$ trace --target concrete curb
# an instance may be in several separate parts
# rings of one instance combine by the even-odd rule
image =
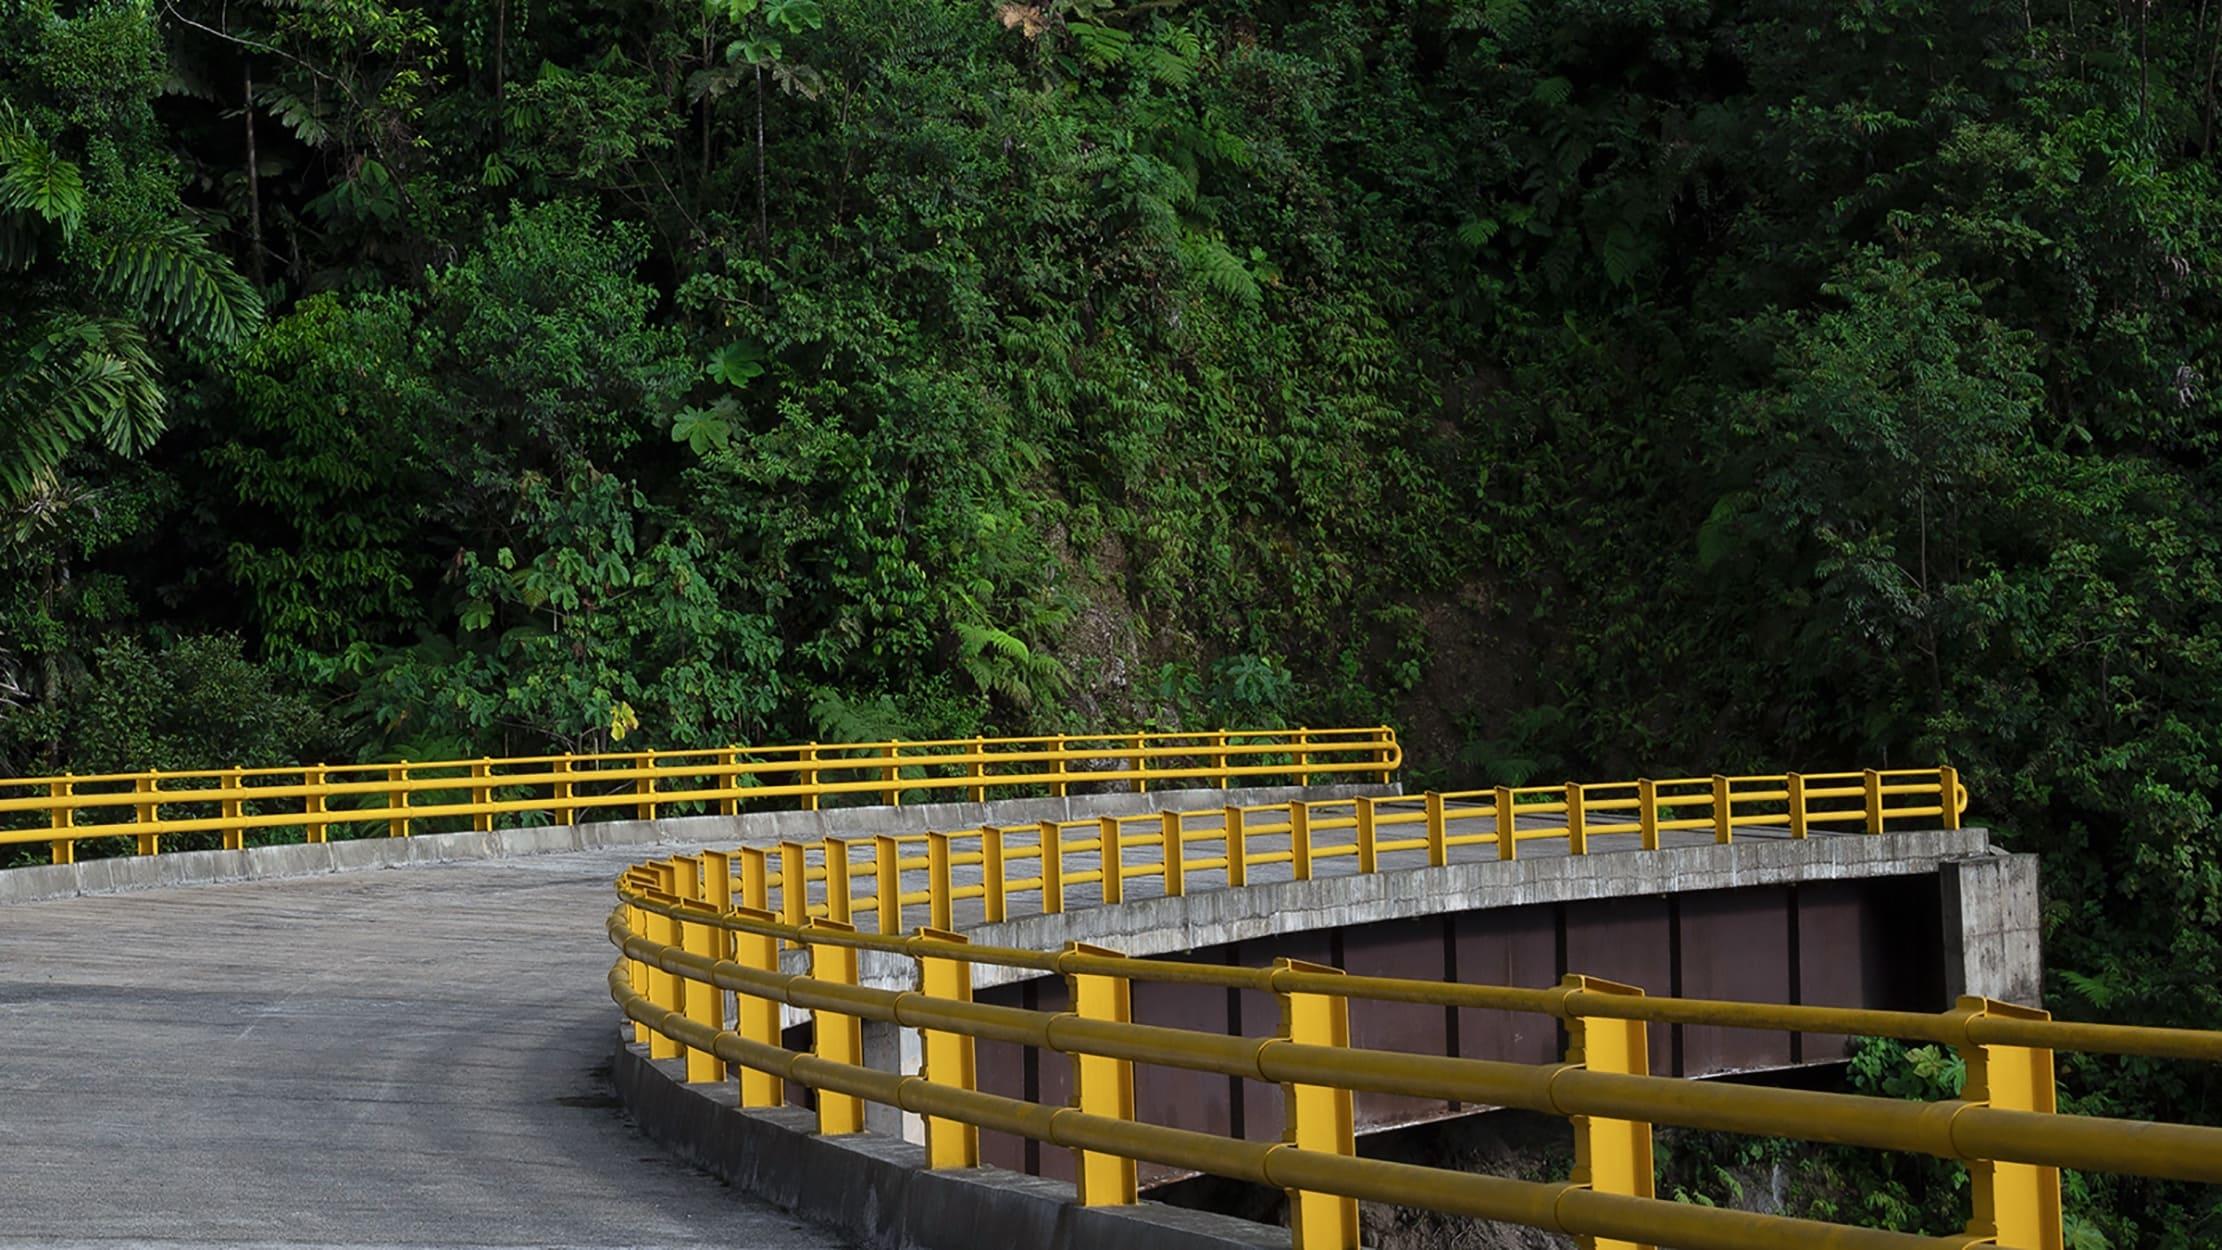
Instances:
[[[196,851],[124,856],[0,870],[0,905],[186,885],[243,882],[373,868],[395,868],[636,845],[765,845],[845,834],[914,833],[934,829],[965,829],[985,823],[1016,823],[1213,808],[1229,803],[1270,804],[1301,796],[1317,800],[1402,794],[1399,784],[1130,792],[987,801],[741,813],[420,835],[401,839],[371,837],[319,844],[297,843],[227,851]]]
[[[838,1137],[818,1136],[815,1114],[798,1108],[739,1110],[734,1083],[684,1085],[682,1060],[652,1061],[640,1046],[618,1041],[611,1071],[617,1092],[644,1133],[675,1155],[754,1195],[853,1239],[868,1250],[970,1250],[1001,1246],[1064,1250],[1125,1250],[1140,1245],[1156,1250],[1286,1250],[1289,1234],[1284,1228],[1147,1201],[1129,1207],[1078,1207],[1071,1184],[996,1169],[927,1170],[921,1146],[870,1133]]]

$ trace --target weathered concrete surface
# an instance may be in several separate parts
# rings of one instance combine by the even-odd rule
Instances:
[[[2037,855],[2024,853],[1983,855],[1949,861],[1939,868],[1943,923],[1945,986],[1950,996],[1971,995],[2028,1005],[2040,1004],[2042,990],[2041,918]]]
[[[1398,785],[1354,784],[1310,787],[1258,787],[1233,791],[1175,790],[1074,795],[1070,797],[837,808],[591,822],[574,825],[431,834],[402,838],[371,837],[318,844],[298,843],[230,850],[170,852],[152,856],[124,856],[0,870],[0,905],[170,886],[291,878],[367,868],[392,868],[619,847],[739,845],[770,845],[785,840],[814,841],[830,835],[900,834],[974,827],[986,821],[1080,820],[1103,816],[1216,807],[1227,802],[1254,804],[1400,793]]]
[[[980,1250],[991,1246],[1047,1250],[1284,1250],[1289,1234],[1282,1228],[1149,1201],[1129,1207],[1085,1208],[1075,1205],[1072,1185],[994,1168],[927,1171],[921,1146],[872,1133],[839,1137],[817,1136],[815,1114],[792,1108],[739,1110],[732,1081],[687,1086],[681,1060],[650,1061],[639,1046],[616,1044],[614,1063],[616,1085],[646,1132],[686,1160],[750,1193],[763,1195],[876,1250]]]
[[[611,957],[601,926],[612,874],[639,852],[628,848],[398,872],[365,872],[0,907],[0,1245],[17,1246],[680,1247],[825,1250],[848,1241],[715,1183],[645,1140],[617,1107],[607,1073],[612,1015],[604,984]]]

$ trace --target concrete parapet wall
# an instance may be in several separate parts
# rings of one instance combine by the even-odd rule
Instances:
[[[366,868],[393,868],[630,845],[774,844],[788,840],[811,841],[829,835],[899,833],[971,828],[982,824],[1084,819],[1168,810],[1214,809],[1228,803],[1249,805],[1402,793],[1398,784],[1348,784],[1328,786],[1126,792],[968,802],[764,811],[645,820],[598,821],[572,825],[429,834],[400,839],[380,837],[223,850],[136,855],[0,870],[0,904],[183,885],[295,877]]]

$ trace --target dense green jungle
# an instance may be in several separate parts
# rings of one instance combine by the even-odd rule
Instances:
[[[0,775],[661,745],[1139,727],[1391,723],[1406,742],[1409,785],[1953,763],[2004,846],[2043,853],[2049,1005],[2080,1018],[2222,1027],[2222,580],[2216,451],[2222,435],[2222,1],[1619,0],[0,0]],[[1946,1165],[1787,1148],[1800,1211],[1939,1233],[1965,1219],[1965,1179]],[[2068,1235],[2076,1247],[2222,1245],[2222,1206],[2205,1190],[2071,1174]],[[2215,1073],[2182,1063],[2072,1058],[2062,1088],[2073,1109],[2216,1123]],[[1880,1048],[1852,1068],[1854,1086],[1912,1096],[1959,1079],[1937,1053]],[[1678,1149],[1676,1189],[1727,1204],[1758,1146]]]

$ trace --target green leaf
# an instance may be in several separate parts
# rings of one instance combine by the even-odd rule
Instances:
[[[765,372],[764,356],[761,348],[753,343],[743,341],[726,345],[715,352],[705,367],[705,373],[712,378],[738,388],[743,386]]]
[[[715,449],[722,449],[729,444],[733,430],[732,422],[714,408],[710,410],[689,407],[682,410],[673,418],[672,441],[685,443],[698,455],[704,455]]]

